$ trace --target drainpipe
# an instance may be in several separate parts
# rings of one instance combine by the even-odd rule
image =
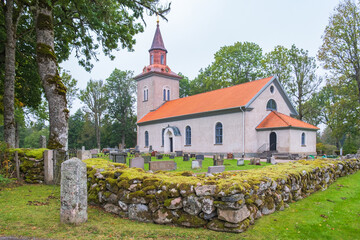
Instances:
[[[243,153],[243,159],[245,156],[245,112],[243,108],[241,106],[240,109],[243,114],[242,119],[242,141],[243,145],[242,143],[243,147],[242,145]]]

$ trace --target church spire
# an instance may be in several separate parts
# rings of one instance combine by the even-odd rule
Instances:
[[[164,43],[161,34],[159,26],[159,17],[157,20],[157,26],[155,34],[153,40],[151,48],[150,47],[149,52],[153,51],[154,50],[162,50],[166,52],[167,54],[167,51],[164,45]]]

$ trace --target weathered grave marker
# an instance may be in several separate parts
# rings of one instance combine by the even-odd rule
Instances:
[[[79,158],[81,160],[85,160],[91,158],[91,154],[89,150],[78,150],[77,153],[77,158]]]
[[[77,158],[71,158],[61,164],[61,197],[60,220],[63,223],[80,224],[87,221],[87,181],[86,164]]]
[[[195,169],[202,168],[202,160],[193,160],[192,163],[192,169]]]
[[[256,158],[255,161],[255,165],[261,165],[260,160],[260,158]]]
[[[154,171],[154,172],[160,170],[167,171],[176,170],[177,166],[175,161],[153,161],[149,162],[149,170]]]
[[[149,163],[151,160],[151,156],[142,156],[144,159],[144,163]]]
[[[159,154],[155,156],[157,157],[155,158],[159,159],[163,159],[163,155],[161,154]]]
[[[225,166],[223,165],[221,166],[209,166],[208,169],[208,173],[220,173],[225,171]]]
[[[174,154],[170,154],[169,159],[174,159],[175,157],[175,155]]]
[[[183,151],[175,151],[177,157],[182,156],[183,155]]]
[[[47,146],[46,141],[46,136],[41,135],[40,138],[40,144],[41,148],[46,148],[46,144]]]
[[[277,163],[275,159],[275,157],[271,157],[270,161],[272,165],[278,164]]]
[[[117,154],[113,154],[114,161],[113,159],[113,161],[117,163],[121,163],[126,164],[126,158],[127,154],[121,153],[115,153]]]
[[[196,155],[196,160],[204,160],[204,155]]]
[[[44,178],[45,184],[47,184],[49,185],[54,183],[54,170],[53,153],[54,153],[53,150],[45,150],[44,153]]]
[[[195,158],[196,156],[196,154],[195,153],[191,153],[190,156],[190,158]]]
[[[233,153],[227,153],[227,159],[233,159]]]
[[[238,159],[237,162],[237,166],[244,166],[245,164],[244,163],[244,159]]]
[[[188,154],[184,154],[183,157],[183,161],[189,161],[189,155]]]
[[[144,158],[140,157],[136,157],[132,159],[129,159],[129,167],[131,168],[136,167],[134,168],[139,168],[144,169]]]

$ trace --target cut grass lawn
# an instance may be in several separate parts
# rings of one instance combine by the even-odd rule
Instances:
[[[201,169],[191,169],[191,165],[192,165],[191,161],[196,159],[194,158],[193,158],[188,161],[183,161],[183,157],[176,157],[173,159],[169,159],[169,157],[165,157],[162,159],[156,159],[156,157],[152,157],[150,161],[174,161],[177,163],[177,167],[176,172],[181,171],[191,171],[196,173],[207,172],[209,166],[213,166],[213,159],[211,158],[204,158]],[[237,166],[237,160],[235,159],[224,159],[224,161],[225,171],[238,170],[245,170],[261,168],[265,166],[271,165],[270,163],[262,162],[261,161],[261,165],[249,165],[250,161],[249,160],[245,160],[245,165],[243,166]],[[149,170],[149,164],[145,164],[144,166],[144,170]],[[127,158],[127,164],[129,167],[129,158]],[[103,158],[108,160],[110,160],[107,158]]]
[[[340,178],[325,191],[315,193],[307,198],[291,204],[285,211],[279,212],[263,217],[259,220],[245,232],[240,234],[215,232],[207,229],[191,229],[138,222],[120,218],[94,207],[88,208],[89,221],[79,226],[60,224],[59,219],[60,200],[59,195],[59,187],[40,185],[26,185],[11,189],[0,191],[0,236],[18,236],[57,239],[243,239],[360,239],[360,171],[356,174]],[[52,193],[55,198],[50,197]]]

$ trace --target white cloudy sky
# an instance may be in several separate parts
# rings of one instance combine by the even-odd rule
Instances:
[[[238,41],[242,42],[247,41],[257,43],[265,52],[269,52],[278,44],[289,48],[292,44],[309,51],[310,55],[315,56],[322,43],[321,37],[328,22],[330,15],[341,0],[226,0],[172,0],[171,12],[167,15],[168,21],[160,20],[160,27],[165,46],[168,51],[167,62],[170,68],[176,73],[180,72],[192,79],[197,76],[199,70],[209,65],[213,60],[213,54],[223,46],[231,45]],[[116,57],[113,61],[99,53],[99,62],[94,62],[94,69],[89,73],[77,64],[77,60],[73,57],[61,64],[62,68],[69,70],[72,76],[78,80],[78,88],[83,89],[89,79],[106,79],[115,68],[134,71],[135,75],[141,72],[142,68],[149,64],[148,50],[151,45],[156,26],[156,17],[145,17],[147,25],[144,32],[135,36],[137,42],[132,53],[122,50],[115,53]],[[82,105],[76,102],[71,113]]]

